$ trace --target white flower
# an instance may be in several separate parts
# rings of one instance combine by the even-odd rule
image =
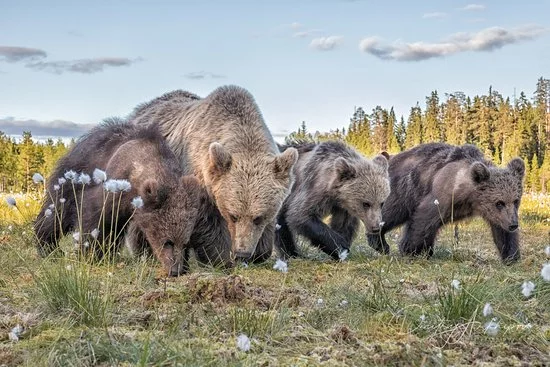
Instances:
[[[81,241],[80,240],[80,233],[78,232],[74,232],[72,235],[73,239],[77,242]]]
[[[78,181],[78,175],[75,171],[71,170],[65,172],[64,177],[68,180],[72,181],[74,183]]]
[[[275,227],[275,229],[276,231],[280,229],[281,227],[281,225],[277,223]]]
[[[90,176],[88,174],[82,173],[81,172],[78,182],[84,185],[90,184],[91,180]]]
[[[56,184],[53,186],[54,191],[58,191],[60,189],[60,185]]]
[[[242,261],[244,262],[241,262],[241,266],[244,268],[248,268],[249,265],[248,264],[246,261]]]
[[[339,253],[339,261],[342,262],[346,260],[349,254],[349,250],[345,249]]]
[[[130,191],[131,187],[131,185],[129,181],[125,180],[116,180],[117,184],[117,187],[118,191]]]
[[[550,282],[550,263],[545,263],[547,264],[544,264],[542,269],[541,271],[541,275],[544,280],[548,282]]]
[[[143,207],[144,203],[142,198],[140,197],[142,196],[138,196],[134,198],[133,198],[131,202],[132,206],[136,209]]]
[[[7,196],[9,197],[5,197],[7,198],[5,199],[8,205],[8,206],[12,207],[16,207],[17,205],[16,206],[16,201],[14,197],[10,196]]]
[[[500,327],[496,319],[494,319],[491,321],[486,323],[485,326],[485,332],[490,336],[495,336],[498,334]]]
[[[87,240],[83,245],[84,248],[89,248],[89,243]]]
[[[64,198],[60,198],[59,201],[62,205],[63,204],[66,202],[66,199]]]
[[[97,239],[99,234],[99,230],[100,229],[96,228],[92,230],[91,235],[94,239]]]
[[[25,207],[30,207],[30,203],[27,202],[25,205]]]
[[[288,270],[288,264],[284,261],[280,259],[277,259],[273,267],[273,269],[278,270],[284,273],[286,273]]]
[[[59,185],[63,185],[65,182],[66,184],[66,182],[65,178],[61,177],[62,178],[58,178],[58,181]]]
[[[72,266],[70,264],[66,266],[66,270],[71,271],[72,270]]]
[[[550,256],[550,246],[547,246],[545,249],[545,254],[548,256]]]
[[[439,205],[439,201],[436,199],[435,198],[434,203],[437,207]]]
[[[44,180],[43,176],[40,174],[39,173],[35,173],[32,177],[33,181],[37,184],[43,182]]]
[[[52,214],[52,210],[50,209],[46,209],[44,213],[45,217],[50,217]]]
[[[453,279],[451,283],[451,285],[454,289],[459,290],[460,290],[460,281],[455,279]]]
[[[340,307],[346,307],[348,305],[348,301],[344,299],[345,300],[342,300],[339,304]]]
[[[47,207],[51,210],[52,210],[56,207],[55,206],[53,203],[51,204]]]
[[[12,231],[13,227],[12,225],[9,225],[8,228],[9,231]]]
[[[24,237],[26,235],[26,231],[23,231],[22,234]]]
[[[493,315],[493,309],[490,303],[486,303],[483,309],[483,316],[486,317],[491,315],[492,313]]]
[[[99,184],[106,181],[107,179],[107,177],[106,172],[97,168],[93,171],[93,179],[96,184]]]
[[[531,281],[525,281],[522,285],[522,294],[526,297],[530,297],[532,292],[535,288],[535,284]]]
[[[381,228],[385,225],[385,221],[381,221],[379,224],[380,228]]]
[[[247,352],[250,350],[251,346],[250,340],[246,335],[242,334],[240,334],[237,338],[237,348],[241,350],[242,351]]]
[[[530,329],[532,328],[532,324],[530,323],[528,323],[522,326],[526,329]]]
[[[108,179],[110,180],[105,181],[103,185],[105,190],[109,192],[115,193],[118,192],[118,186],[116,180],[112,179]]]
[[[324,304],[324,300],[322,298],[318,298],[320,299],[317,299],[316,303],[318,304],[316,305],[322,306]]]
[[[24,329],[21,325],[17,324],[8,334],[9,340],[16,341],[18,341],[20,337],[24,330]]]
[[[420,315],[419,320],[422,322],[424,322],[426,318],[426,316],[427,315],[424,314]]]

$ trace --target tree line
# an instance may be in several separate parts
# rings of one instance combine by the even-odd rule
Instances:
[[[309,133],[304,121],[297,131],[291,133],[284,139],[288,143],[298,141],[311,141],[316,142],[335,139],[345,141],[367,156],[384,151],[394,154],[422,143],[435,142],[445,142],[457,145],[468,143],[477,145],[496,165],[504,164],[514,157],[522,157],[526,163],[526,189],[536,192],[550,192],[550,80],[540,77],[531,99],[522,91],[517,98],[504,97],[490,87],[487,94],[470,97],[461,92],[445,94],[442,101],[437,91],[433,91],[425,99],[425,107],[418,103],[410,109],[408,119],[396,117],[393,107],[389,109],[376,105],[369,114],[363,107],[356,107],[352,116],[348,127],[325,133]]]

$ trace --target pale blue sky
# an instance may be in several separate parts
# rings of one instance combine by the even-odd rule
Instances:
[[[550,77],[550,1],[396,1],[337,0],[253,1],[15,1],[0,0],[0,130],[42,129],[44,134],[79,133],[68,122],[93,124],[108,116],[127,114],[137,104],[174,89],[186,89],[203,96],[222,84],[235,84],[246,88],[254,95],[270,128],[276,134],[294,130],[304,119],[312,130],[326,131],[347,125],[355,106],[362,106],[369,111],[378,104],[388,108],[394,105],[398,115],[405,114],[418,100],[423,105],[425,96],[435,89],[442,94],[459,90],[471,95],[485,93],[490,85],[503,94],[511,96],[515,88],[532,96],[538,76]]]

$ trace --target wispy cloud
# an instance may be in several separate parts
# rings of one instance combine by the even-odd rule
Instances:
[[[427,19],[441,19],[446,17],[447,15],[447,13],[441,12],[431,12],[423,14],[422,18]]]
[[[56,74],[62,74],[67,72],[74,73],[91,74],[101,72],[106,68],[111,67],[118,67],[129,66],[143,59],[134,59],[115,57],[104,57],[102,58],[96,58],[67,61],[41,61],[29,63],[24,66],[37,71],[44,71]]]
[[[0,61],[4,61],[8,62],[13,63],[21,61],[30,61],[48,57],[47,54],[44,50],[33,48],[21,47],[5,46],[0,46]]]
[[[319,29],[308,29],[310,30],[299,31],[294,33],[293,36],[293,37],[298,38],[305,38],[313,36],[323,31]]]
[[[339,46],[343,43],[343,37],[339,36],[329,36],[327,37],[321,37],[313,39],[310,44],[310,47],[317,50],[322,51],[328,51],[333,50]]]
[[[544,34],[549,29],[536,25],[530,25],[507,30],[500,27],[493,27],[484,29],[476,33],[458,33],[450,36],[448,39],[433,43],[420,42],[408,43],[397,42],[391,45],[383,44],[380,38],[376,37],[370,37],[362,39],[358,48],[362,51],[384,60],[403,61],[420,61],[435,58],[448,56],[459,53],[468,51],[481,52],[493,51],[504,47],[505,46],[532,40]]]
[[[0,118],[0,130],[8,135],[20,135],[24,131],[30,131],[35,136],[64,137],[77,137],[83,134],[96,125],[94,124],[79,124],[74,122],[61,120],[47,121],[40,121],[32,119],[23,120],[12,117]]]
[[[217,74],[205,71],[196,71],[198,72],[193,72],[185,74],[184,77],[188,79],[198,80],[210,78],[214,79],[218,79],[225,78],[225,75]]]
[[[486,6],[481,4],[469,4],[461,8],[460,9],[460,10],[469,11],[482,11],[486,9]]]

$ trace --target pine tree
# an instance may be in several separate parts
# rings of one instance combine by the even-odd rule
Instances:
[[[423,131],[422,111],[417,101],[417,106],[411,108],[407,125],[405,145],[406,149],[412,148],[413,147],[424,142]]]
[[[529,185],[532,192],[539,192],[541,189],[541,181],[539,163],[536,153],[535,155],[534,153],[533,158],[531,164],[531,168],[529,178]]]
[[[401,116],[399,124],[397,129],[396,132],[397,139],[399,146],[400,151],[402,151],[405,149],[406,131],[406,126],[405,121],[403,116]]]
[[[426,109],[424,119],[424,142],[438,142],[444,140],[444,130],[443,132],[440,116],[440,112],[439,99],[437,91],[432,91],[430,97],[426,97]]]
[[[387,147],[387,152],[391,154],[395,154],[401,151],[401,146],[399,140],[397,136],[399,128],[393,106],[391,108],[388,116],[387,131],[387,138],[388,140],[386,145]]]

